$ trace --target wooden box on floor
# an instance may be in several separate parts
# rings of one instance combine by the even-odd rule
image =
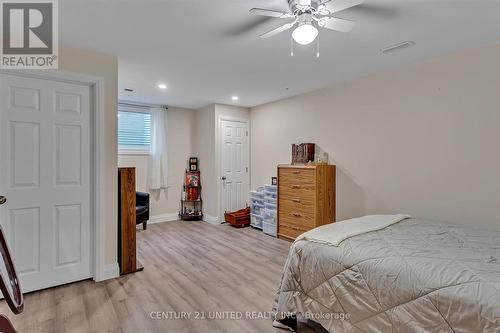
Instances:
[[[121,275],[135,272],[144,269],[138,266],[136,256],[136,198],[135,175],[135,168],[131,167],[118,169],[118,261]]]
[[[293,240],[301,234],[312,229],[322,225],[335,222],[335,183],[336,167],[333,165],[278,165],[278,237],[289,240]]]

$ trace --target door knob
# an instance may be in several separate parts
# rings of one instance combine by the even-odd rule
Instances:
[[[7,202],[7,198],[3,196],[0,196],[0,205],[2,205],[6,203]]]
[[[227,179],[226,176],[222,176],[221,179],[224,181]]]

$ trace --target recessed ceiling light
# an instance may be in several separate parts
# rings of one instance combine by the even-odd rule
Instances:
[[[237,96],[232,96],[232,100],[234,101],[238,101],[239,99],[239,97]]]
[[[158,88],[163,90],[167,89],[167,85],[165,84],[158,84]]]

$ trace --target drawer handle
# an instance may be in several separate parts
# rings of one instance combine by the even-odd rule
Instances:
[[[292,187],[291,185],[292,189],[299,189],[302,187],[299,185],[292,185]]]
[[[301,203],[301,200],[299,199],[292,199],[293,202],[297,203]]]
[[[302,215],[298,213],[292,213],[289,215],[296,217],[302,217]]]
[[[301,173],[298,171],[293,171],[292,174],[296,174],[297,175]]]
[[[303,230],[297,227],[289,225],[282,225],[282,226],[295,230],[299,231],[303,231]]]

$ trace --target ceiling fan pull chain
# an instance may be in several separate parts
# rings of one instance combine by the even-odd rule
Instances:
[[[294,41],[292,36],[291,38],[291,57],[295,56],[294,55]]]
[[[317,39],[317,52],[316,57],[319,58],[320,56],[320,34],[318,34]]]

